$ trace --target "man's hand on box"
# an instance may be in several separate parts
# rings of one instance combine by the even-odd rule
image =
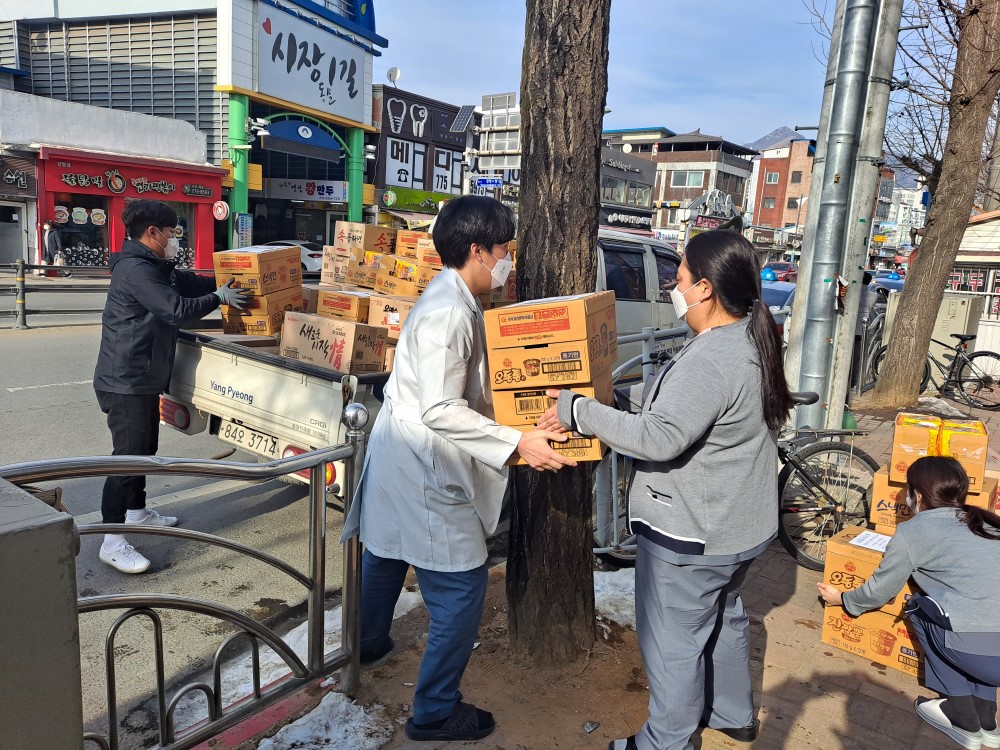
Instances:
[[[558,401],[560,389],[548,389],[546,392],[547,397],[557,400],[542,416],[537,423],[537,427],[542,430],[546,430],[562,434],[566,432],[558,417]]]
[[[221,287],[215,290],[214,294],[220,298],[222,304],[230,305],[238,309],[243,310],[249,299],[249,291],[232,286],[236,279],[232,277]]]
[[[827,604],[842,606],[842,592],[838,589],[831,585],[826,583],[818,582],[817,587],[822,598]]]
[[[566,466],[576,466],[577,462],[560,454],[549,445],[549,441],[564,442],[569,438],[565,432],[561,433],[541,429],[523,434],[520,439],[516,450],[521,457],[533,468],[538,471],[543,471],[547,470],[556,471]]]

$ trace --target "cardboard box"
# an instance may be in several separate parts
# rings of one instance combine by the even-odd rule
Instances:
[[[361,265],[364,258],[364,253],[362,249],[333,246],[324,246],[320,282],[324,284],[347,284],[347,274],[352,260]]]
[[[441,269],[424,264],[412,259],[395,257],[394,274],[401,281],[409,281],[414,283],[418,289],[423,290],[430,282],[439,273]]]
[[[277,310],[270,313],[254,315],[247,315],[242,311],[230,306],[224,305],[220,307],[223,323],[223,330],[224,334],[258,336],[273,336],[281,332],[286,312],[285,310]]]
[[[351,260],[348,264],[346,275],[346,282],[351,285],[367,289],[374,289],[377,275],[381,269],[373,267]]]
[[[915,632],[906,620],[880,610],[866,613],[856,618],[850,616],[841,607],[826,605],[823,614],[822,642],[916,677],[923,675],[923,653]]]
[[[369,294],[364,292],[348,291],[320,290],[318,296],[316,314],[364,323],[368,323],[368,316],[370,300]]]
[[[396,345],[389,344],[386,348],[386,354],[384,370],[386,372],[392,372],[396,350]]]
[[[516,270],[512,270],[503,286],[492,291],[491,307],[505,306],[513,304],[517,302],[517,293],[516,289],[517,279],[517,275]]]
[[[278,247],[270,246],[254,246],[237,249],[217,252],[213,254],[213,263],[216,277],[221,286],[230,276],[243,277],[256,277],[261,280],[254,286],[244,285],[244,288],[252,288],[259,293],[267,294],[301,283],[301,249],[297,246]],[[276,286],[277,281],[285,279],[285,286]]]
[[[432,238],[428,237],[417,242],[416,249],[417,255],[416,257],[419,263],[433,267],[440,270],[443,266],[441,259],[435,248],[434,243]]]
[[[935,417],[908,413],[901,413],[896,416],[892,454],[890,465],[890,480],[899,483],[906,482],[906,473],[910,465],[920,457],[937,455],[937,442],[942,420]]]
[[[517,347],[493,350],[488,353],[488,362],[493,390],[530,387],[562,387],[590,383],[602,373],[611,370],[617,359],[617,347],[589,347],[585,340],[571,342]]]
[[[589,360],[606,358],[617,359],[617,339],[614,291],[603,292],[523,302],[510,306],[488,311],[484,314],[488,349],[492,351],[529,345],[585,342]]]
[[[395,254],[400,257],[417,259],[418,255],[417,247],[420,240],[432,240],[430,233],[420,231],[402,230],[398,230],[396,236]]]
[[[978,494],[984,491],[984,482],[988,445],[988,432],[984,424],[978,420],[943,420],[938,435],[938,455],[953,457],[961,463],[969,478],[970,494]]]
[[[584,436],[572,431],[567,442],[561,443],[550,441],[550,445],[559,453],[578,462],[601,461],[604,451],[604,446],[597,438]],[[527,462],[515,453],[513,458],[509,461],[507,465],[518,466],[527,466]],[[513,428],[523,432],[530,432],[535,429],[530,426]]]
[[[380,294],[374,294],[369,298],[368,324],[386,327],[388,331],[388,337],[390,341],[398,341],[402,327],[408,315],[417,301],[417,296],[396,297]]]
[[[277,311],[286,311],[290,310],[303,311],[304,300],[301,286],[287,289],[268,294],[257,294],[249,295],[243,310],[231,309],[230,313],[234,315],[241,315],[245,317],[256,316],[267,316]]]
[[[851,543],[860,535],[868,530],[862,527],[849,527],[828,540],[827,545],[823,581],[845,592],[857,589],[874,573],[884,557],[882,552]],[[882,612],[901,613],[906,602],[915,590],[909,581],[901,591],[881,608]]]
[[[889,466],[884,466],[876,473],[873,480],[871,492],[869,520],[873,523],[885,527],[892,527],[911,518],[913,514],[906,502],[906,484],[890,481]]]
[[[386,329],[349,321],[312,314],[291,312],[286,314],[281,339],[281,352],[282,356],[346,374],[381,372],[384,366],[387,337]]]
[[[359,248],[366,251],[371,251],[393,253],[395,245],[396,232],[394,228],[354,222],[338,221],[335,226],[334,246],[341,248]]]
[[[373,289],[380,295],[398,297],[417,297],[422,291],[414,281],[404,281],[399,279],[393,270],[386,268],[377,270]]]
[[[985,473],[984,482],[984,491],[979,494],[971,494],[967,497],[966,504],[971,505],[989,510],[995,513],[1000,513],[1000,472],[998,472],[987,469]],[[995,483],[996,487],[991,492],[990,489]]]
[[[887,525],[875,524],[874,532],[887,536],[893,536],[897,528],[897,525]]]
[[[538,420],[555,401],[547,396],[545,387],[533,387],[508,390],[497,390],[493,392],[493,402],[496,421],[504,425],[516,427],[536,425]],[[591,398],[595,398],[605,404],[610,404],[613,397],[613,389],[610,371],[599,374],[593,383],[574,387],[574,391]]]
[[[311,313],[315,313],[319,293],[321,290],[330,291],[342,291],[345,285],[338,283],[321,283],[317,284],[303,284],[302,290],[303,298],[303,312]]]

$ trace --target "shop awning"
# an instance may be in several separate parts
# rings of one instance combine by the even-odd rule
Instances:
[[[436,218],[436,214],[429,214],[380,208],[380,211],[387,213],[404,222],[408,230],[414,230],[427,226]]]

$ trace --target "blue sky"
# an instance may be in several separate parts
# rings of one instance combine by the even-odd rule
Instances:
[[[711,2],[679,2],[675,0],[613,0],[611,26],[607,128],[664,125],[680,133],[696,129],[740,143],[750,142],[780,126],[817,124],[825,67],[814,56],[823,41],[809,24],[810,14],[800,0],[715,0]],[[393,65],[403,70],[398,87],[454,104],[479,104],[483,94],[518,91],[524,28],[523,0],[375,0],[377,29],[391,44],[375,62],[374,83],[386,83],[385,71]]]

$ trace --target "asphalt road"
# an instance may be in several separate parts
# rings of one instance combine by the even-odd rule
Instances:
[[[10,330],[9,319],[0,319],[0,420],[0,465],[70,456],[110,454],[111,437],[90,385],[100,340],[100,327],[78,319],[29,319],[30,330]],[[128,538],[153,562],[148,574],[125,576],[96,560],[99,537],[85,535],[77,562],[79,595],[143,592],[169,593],[214,602],[275,624],[279,632],[287,628],[289,617],[300,612],[305,589],[274,569],[233,552],[185,541],[134,535]],[[148,505],[180,518],[183,527],[220,535],[268,552],[303,571],[307,571],[307,505],[304,488],[274,481],[256,485],[239,482],[163,476],[148,479]],[[120,629],[115,648],[120,724],[130,728],[122,748],[140,747],[155,727],[155,712],[148,703],[154,687],[152,637],[149,622],[132,619]],[[164,610],[164,656],[169,698],[173,693],[169,686],[208,669],[217,646],[233,631],[215,618]],[[118,612],[101,612],[80,617],[85,721],[93,731],[107,734],[104,639]],[[103,479],[61,480],[65,502],[79,524],[99,522]],[[230,450],[211,435],[187,436],[161,426],[159,455],[212,458]],[[340,548],[336,543],[342,523],[340,512],[329,512],[328,589],[340,588]],[[77,304],[81,295],[54,295],[58,304]],[[236,453],[227,460],[254,460],[249,454]]]

